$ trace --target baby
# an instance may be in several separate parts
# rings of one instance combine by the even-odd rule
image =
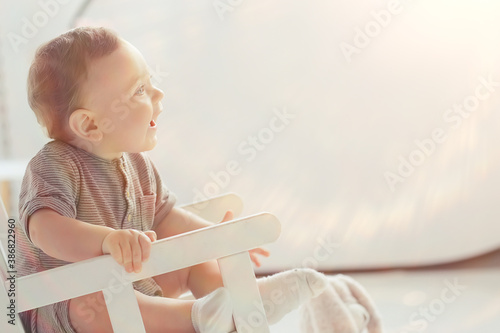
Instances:
[[[109,253],[128,272],[140,272],[142,263],[149,258],[152,241],[211,225],[207,221],[176,206],[174,194],[167,189],[154,164],[146,153],[157,145],[158,116],[162,111],[163,92],[152,84],[147,65],[140,51],[108,29],[84,27],[71,30],[41,46],[37,51],[29,72],[28,95],[30,105],[51,141],[44,146],[29,163],[22,185],[19,206],[21,231],[19,237],[19,275],[26,275]],[[214,261],[135,282],[134,287],[146,332],[231,332],[235,330],[232,316],[232,307],[227,290],[223,286],[218,264]],[[26,329],[33,332],[112,332],[102,292],[98,292],[19,314]],[[257,281],[263,302],[271,302],[271,295],[279,291],[283,301],[265,312],[271,325],[307,300],[316,296],[326,288],[325,276],[313,270],[301,269],[279,273]],[[250,251],[253,262],[259,266],[259,255],[269,255],[263,248]],[[187,290],[192,292],[196,300],[175,299]],[[229,211],[222,221],[233,219]]]

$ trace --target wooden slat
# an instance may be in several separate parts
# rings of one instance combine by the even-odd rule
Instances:
[[[243,201],[237,194],[233,193],[229,193],[198,202],[180,207],[207,220],[208,221],[216,223],[221,221],[227,211],[230,210],[233,212],[235,218],[239,216],[243,209]]]
[[[270,332],[265,312],[256,282],[256,278],[253,270],[251,260],[248,252],[241,253],[232,255],[218,260],[219,265],[223,280],[224,285],[230,292],[233,303],[233,316],[236,328],[238,333],[268,333]]]
[[[131,283],[124,285],[118,289],[114,288],[105,290],[106,296],[105,298],[107,307],[114,333],[126,333],[130,332],[139,333],[146,333],[135,294],[133,286]]]
[[[150,259],[143,264],[143,269],[141,273],[126,273],[122,266],[118,265],[110,255],[102,256],[71,264],[19,278],[17,282],[19,290],[23,292],[22,297],[18,297],[18,311],[20,312],[65,300],[123,284],[158,275],[255,248],[275,241],[280,235],[280,224],[276,217],[268,213],[261,213],[255,215],[215,225],[155,242],[152,247]]]

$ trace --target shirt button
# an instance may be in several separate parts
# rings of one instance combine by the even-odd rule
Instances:
[[[127,217],[127,219],[130,223],[131,219],[131,215],[130,213]]]
[[[127,190],[126,195],[129,199],[130,197],[130,192],[128,191]]]

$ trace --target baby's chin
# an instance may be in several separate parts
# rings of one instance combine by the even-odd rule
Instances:
[[[142,148],[140,152],[144,152],[153,150],[157,145],[157,139],[155,138],[153,139],[152,139],[143,147]]]

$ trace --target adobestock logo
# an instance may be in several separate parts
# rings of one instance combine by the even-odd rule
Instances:
[[[500,84],[500,83],[493,80],[492,74],[489,74],[487,78],[483,77],[478,78],[479,83],[474,90],[474,93],[465,97],[461,103],[455,103],[452,108],[445,110],[442,117],[445,123],[450,124],[448,131],[440,127],[434,128],[429,138],[414,141],[416,148],[411,151],[407,157],[400,155],[398,157],[398,164],[396,172],[388,171],[383,174],[385,180],[391,192],[395,192],[397,184],[402,183],[416,172],[417,167],[423,165],[428,158],[434,154],[439,145],[443,144],[447,140],[450,129],[455,130],[459,128],[463,123],[465,119],[469,118],[479,107],[482,102],[490,98]]]
[[[30,39],[34,38],[38,34],[39,30],[46,26],[51,18],[53,18],[60,12],[60,6],[69,3],[69,0],[39,0],[38,3],[41,9],[32,15],[31,19],[24,17],[21,18],[22,24],[20,34],[13,32],[8,32],[7,37],[13,49],[16,53],[19,52],[20,46],[28,43]]]
[[[399,0],[390,0],[387,4],[387,9],[383,9],[378,11],[371,10],[370,14],[373,19],[368,22],[364,25],[363,29],[358,26],[353,29],[355,34],[351,43],[341,42],[339,46],[344,57],[348,63],[352,63],[352,56],[355,54],[360,54],[362,50],[369,46],[369,45],[373,39],[380,35],[384,28],[388,27],[392,21],[393,16],[401,14],[403,9]]]
[[[244,158],[244,163],[237,160],[231,160],[227,162],[224,169],[217,172],[209,172],[210,181],[205,184],[201,189],[193,188],[194,195],[193,202],[203,201],[210,197],[216,196],[225,188],[230,184],[232,177],[239,175],[243,171],[242,166],[245,162],[249,163],[255,160],[259,153],[265,150],[275,139],[277,134],[285,130],[296,116],[296,115],[287,111],[286,107],[280,110],[276,108],[273,110],[274,116],[270,118],[267,126],[262,128],[254,134],[248,136],[238,144],[236,149],[240,158]],[[205,207],[206,203],[199,203],[195,208],[202,210]]]
[[[328,235],[324,238],[317,238],[316,242],[317,244],[313,251],[312,257],[311,255],[303,259],[301,263],[303,268],[311,268],[317,270],[320,263],[327,261],[331,257],[332,257],[335,251],[340,248],[343,241],[339,241],[331,235]]]
[[[118,271],[113,269],[112,273],[114,277],[109,280],[108,284],[108,288],[102,290],[102,295],[97,294],[91,295],[87,295],[86,302],[78,304],[76,311],[83,319],[87,323],[89,323],[95,319],[96,314],[106,310],[106,304],[112,301],[115,294],[120,294],[125,288],[129,284],[133,281],[131,274],[126,272],[122,267]]]
[[[429,324],[435,322],[440,315],[444,313],[448,305],[456,301],[468,287],[464,285],[460,285],[456,277],[453,282],[453,283],[448,280],[443,281],[446,287],[441,290],[440,296],[430,301],[427,306],[423,306],[411,314],[409,320],[410,323],[403,329],[405,330],[399,333],[417,332],[423,332],[428,328]]]
[[[244,0],[216,0],[213,2],[213,6],[221,21],[224,21],[224,17],[227,12],[232,12],[234,11],[236,7],[240,6],[243,1]]]

